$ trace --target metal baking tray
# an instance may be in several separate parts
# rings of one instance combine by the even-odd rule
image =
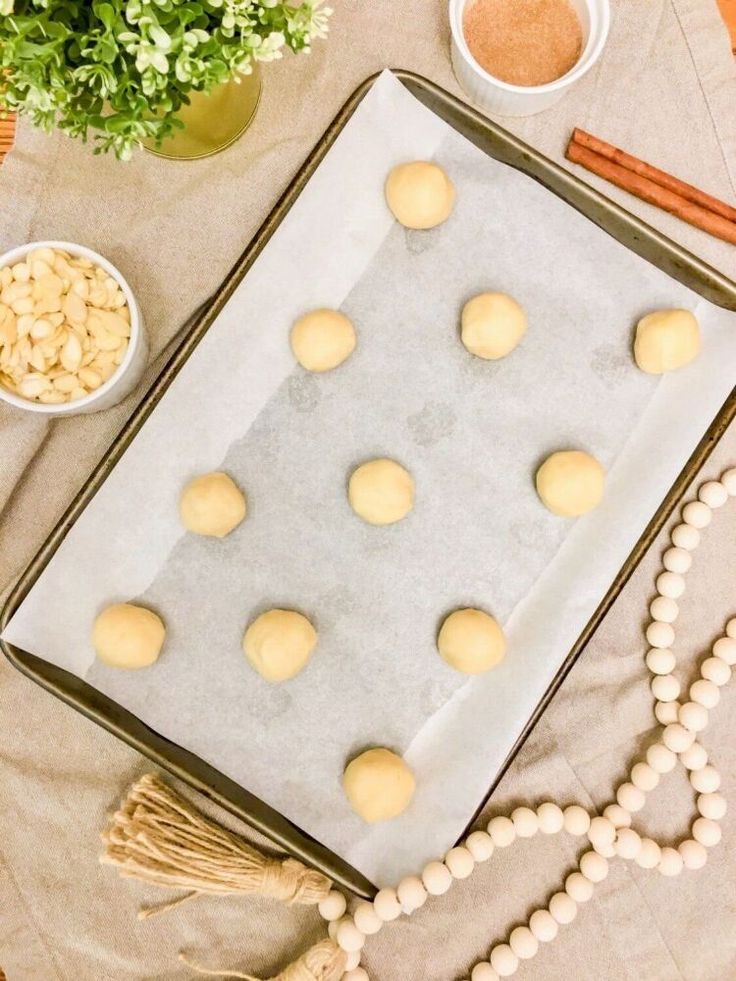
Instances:
[[[428,80],[409,71],[397,70],[394,74],[411,93],[485,153],[528,174],[632,250],[713,303],[736,312],[736,284],[573,175]],[[368,897],[375,892],[373,885],[352,867],[249,792],[193,754],[172,743],[84,681],[26,651],[0,641],[4,653],[19,670],[51,692],[131,745],[158,765],[206,795],[295,856],[320,869],[355,893]],[[5,627],[69,531],[153,411],[171,383],[267,243],[374,82],[376,74],[365,80],[348,99],[210,302],[185,328],[178,348],[18,582],[0,615],[0,632]],[[595,612],[567,656],[489,788],[490,795],[657,534],[736,413],[736,388],[711,424],[625,562]]]

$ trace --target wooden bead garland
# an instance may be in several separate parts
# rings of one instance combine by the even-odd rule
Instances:
[[[616,802],[605,807],[601,815],[592,815],[576,804],[562,809],[551,801],[534,808],[517,806],[509,816],[493,816],[485,830],[472,831],[463,843],[450,850],[443,861],[430,861],[420,875],[404,878],[395,889],[380,889],[372,903],[360,902],[351,916],[344,916],[347,903],[335,889],[317,906],[329,924],[330,935],[349,956],[351,967],[343,976],[343,981],[368,981],[367,972],[356,964],[367,935],[377,932],[387,922],[420,908],[429,896],[443,895],[454,881],[469,877],[476,865],[489,860],[495,851],[539,833],[549,835],[564,831],[575,837],[586,837],[591,847],[582,854],[578,869],[567,875],[565,889],[552,895],[547,908],[533,912],[527,925],[514,928],[506,942],[493,946],[487,960],[474,965],[469,981],[495,981],[515,974],[521,962],[535,956],[541,944],[554,940],[560,928],[575,920],[578,904],[589,901],[596,886],[608,876],[610,858],[617,856],[670,878],[705,866],[709,850],[721,841],[720,821],[726,813],[726,801],[719,792],[720,775],[695,737],[707,727],[710,712],[720,702],[719,688],[728,683],[736,660],[736,617],[728,622],[725,635],[714,643],[711,655],[702,662],[700,676],[680,703],[681,685],[671,673],[676,664],[672,648],[679,609],[677,601],[685,591],[684,577],[693,562],[691,553],[701,541],[700,531],[710,524],[714,510],[736,495],[736,468],[731,468],[717,481],[709,481],[700,486],[697,497],[682,507],[682,522],[671,531],[672,546],[663,555],[664,570],[656,579],[658,595],[649,606],[652,619],[645,631],[649,646],[645,661],[653,676],[654,713],[663,730],[660,737],[632,767],[630,778],[617,787]],[[631,829],[632,815],[643,808],[648,794],[679,761],[689,772],[690,783],[697,792],[698,817],[692,823],[691,834],[675,847],[663,846]]]

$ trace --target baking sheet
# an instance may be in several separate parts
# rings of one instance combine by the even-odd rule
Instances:
[[[532,710],[732,384],[736,352],[734,316],[712,306],[620,246],[536,183],[487,157],[434,116],[386,72],[367,96],[272,240],[12,619],[4,638],[82,676],[167,737],[197,754],[274,806],[380,885],[442,853],[460,834]],[[415,802],[399,820],[368,829],[348,810],[338,783],[346,759],[370,743],[402,750],[419,778]],[[321,643],[307,671],[284,686],[268,686],[245,665],[239,644],[246,622],[272,604],[302,609],[316,623]],[[160,611],[168,626],[165,655],[147,672],[123,675],[94,662],[88,627],[102,605],[134,597]],[[446,166],[459,190],[453,219],[430,233],[407,232],[393,223],[382,202],[382,181],[394,162],[433,156]],[[603,507],[574,524],[542,510],[533,492],[533,470],[546,453],[568,445],[590,449],[611,469]],[[631,326],[640,315],[659,305],[688,305],[700,318],[705,340],[703,356],[687,370],[659,380],[637,372],[630,359]],[[459,605],[481,605],[504,621],[510,643],[507,661],[489,676],[466,682],[435,655],[434,636],[444,613]],[[345,501],[345,477],[358,462],[375,455],[390,455],[406,463],[417,481],[417,505],[410,519],[389,529],[367,528],[355,518]],[[458,309],[473,292],[506,289],[522,301],[530,316],[530,332],[512,357],[492,365],[470,357],[457,340]],[[183,536],[175,511],[180,487],[193,474],[217,467],[229,471],[249,494],[250,518],[223,543]],[[287,345],[288,328],[297,314],[318,305],[340,306],[359,328],[359,348],[345,366],[326,376],[308,376],[294,365]]]

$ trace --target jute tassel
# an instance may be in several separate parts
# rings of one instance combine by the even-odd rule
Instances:
[[[283,971],[264,981],[340,981],[345,971],[346,955],[331,939],[325,939],[312,947],[295,962],[290,965]],[[210,976],[225,976],[252,981],[261,981],[257,977],[237,971],[206,969],[180,955],[180,959],[199,974]]]
[[[316,904],[328,894],[332,884],[328,878],[293,859],[277,860],[267,858],[239,837],[205,818],[161,781],[156,774],[147,774],[134,785],[114,816],[110,828],[101,835],[106,847],[99,861],[117,867],[122,876],[131,877],[162,886],[189,890],[183,897],[139,913],[140,918],[168,910],[194,896],[206,893],[216,895],[240,893],[270,896],[291,904]],[[339,981],[345,971],[346,955],[332,940],[326,939],[316,944],[291,965],[268,981]],[[203,968],[180,955],[181,960],[200,974],[260,981],[251,975],[235,971]]]
[[[269,896],[290,904],[316,904],[328,894],[332,883],[327,877],[294,859],[271,859],[260,853],[241,838],[205,818],[161,781],[156,774],[147,774],[134,785],[114,816],[112,824],[102,837],[106,845],[100,861],[117,867],[122,876],[135,878],[161,886],[189,890],[186,896],[139,914],[143,918],[155,912],[162,912],[198,894],[222,895],[239,893]]]

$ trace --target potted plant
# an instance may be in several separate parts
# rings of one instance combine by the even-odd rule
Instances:
[[[95,138],[95,153],[111,151],[125,161],[138,146],[171,147],[178,132],[193,124],[196,104],[209,110],[209,119],[223,126],[223,112],[243,129],[232,87],[254,76],[255,63],[280,58],[285,47],[306,53],[313,39],[324,37],[330,12],[319,0],[304,0],[294,3],[271,0],[0,0],[0,102],[4,108],[28,115],[34,124],[50,130],[55,124],[70,135],[86,141],[91,130]],[[250,96],[250,116],[257,100],[258,85],[250,84]],[[228,91],[230,99],[218,108],[213,101]],[[202,111],[195,112],[201,126]]]

